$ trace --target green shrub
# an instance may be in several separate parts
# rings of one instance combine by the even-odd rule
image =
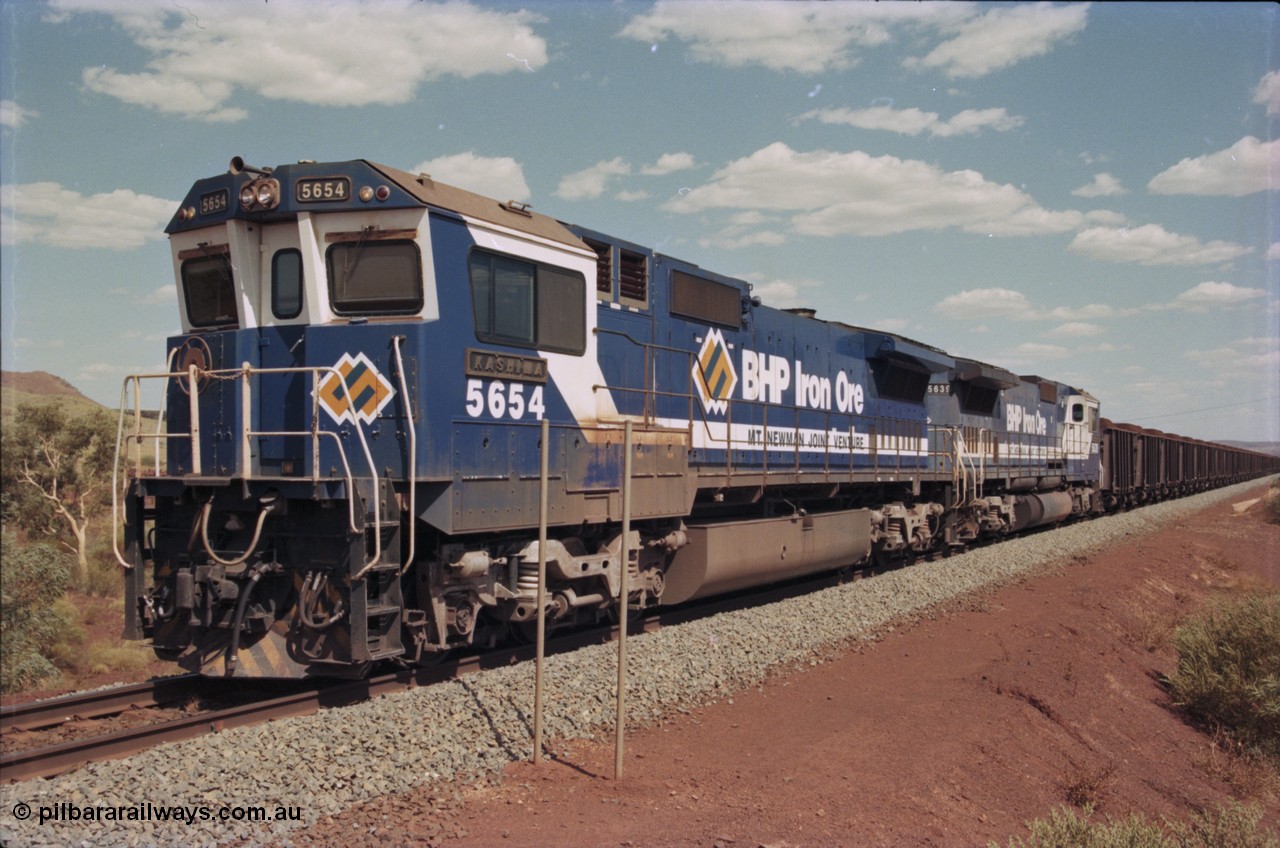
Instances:
[[[116,559],[109,538],[91,546],[88,559],[85,590],[88,594],[100,597],[118,597],[123,595],[124,585],[122,569]]]
[[[1091,807],[1085,806],[1083,817],[1067,807],[1052,810],[1049,820],[1037,819],[1027,824],[1030,834],[1026,840],[1019,837],[1012,838],[1009,843],[1010,848],[1171,848],[1159,826],[1146,823],[1139,815],[1124,820],[1095,823],[1090,821]]]
[[[42,544],[20,546],[8,535],[0,543],[0,690],[7,693],[22,690],[58,674],[47,653],[59,631],[61,618],[54,606],[66,590],[71,577],[71,558],[50,545]]]
[[[84,609],[78,608],[69,598],[61,598],[53,606],[54,614],[59,618],[57,631],[46,653],[57,669],[75,679],[111,673],[127,676],[145,670],[152,657],[150,649],[137,642],[126,642],[114,639],[91,641],[88,637],[87,625],[91,624],[93,606],[89,605]]]
[[[1178,668],[1167,680],[1174,701],[1195,721],[1213,730],[1223,729],[1248,746],[1268,756],[1280,757],[1280,592],[1252,592],[1240,597],[1222,600],[1186,622],[1174,633],[1174,645],[1179,655]]]
[[[1233,802],[1229,805],[1193,817],[1188,824],[1176,823],[1170,824],[1170,832],[1175,848],[1280,848],[1280,839],[1275,832],[1257,827],[1263,811],[1255,805],[1244,805]]]
[[[1280,840],[1275,833],[1259,826],[1263,811],[1256,806],[1232,803],[1195,816],[1189,823],[1165,822],[1164,827],[1146,821],[1144,817],[1136,814],[1124,819],[1091,823],[1092,807],[1085,806],[1082,815],[1067,807],[1052,810],[1049,819],[1038,819],[1028,823],[1029,837],[1011,837],[1008,848],[1280,848]]]
[[[1264,513],[1270,522],[1276,524],[1280,524],[1280,483],[1274,483],[1264,496],[1263,500],[1264,506]]]

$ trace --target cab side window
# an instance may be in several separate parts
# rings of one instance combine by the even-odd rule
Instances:
[[[586,284],[582,274],[553,266],[527,262],[512,257],[476,250],[469,257],[469,269],[476,337],[483,342],[564,352],[581,355],[586,349]]]

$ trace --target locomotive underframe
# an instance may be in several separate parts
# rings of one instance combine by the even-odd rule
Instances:
[[[439,653],[528,634],[537,615],[537,536],[524,529],[452,535],[417,520],[417,560],[401,574],[409,523],[406,494],[390,482],[356,478],[356,533],[347,526],[346,483],[278,478],[240,479],[135,478],[127,503],[127,554],[135,564],[127,582],[126,637],[150,639],[158,654],[203,674],[284,677],[363,675],[378,659],[424,661]],[[836,482],[831,474],[771,473],[762,485],[757,475],[733,474],[712,479],[737,485],[706,487],[709,475],[648,477],[650,486],[666,485],[665,502],[679,502],[684,515],[641,518],[632,525],[628,602],[633,608],[675,603],[868,561],[901,558],[1098,510],[1099,494],[1091,484],[1052,492],[1003,492],[957,502],[952,483],[919,473],[895,481],[885,472]],[[547,615],[551,628],[589,623],[614,614],[620,589],[622,539],[608,492],[603,492],[603,522],[579,510],[553,530],[547,545]],[[1006,490],[1009,481],[986,481],[986,491]],[[365,568],[378,549],[382,559]]]

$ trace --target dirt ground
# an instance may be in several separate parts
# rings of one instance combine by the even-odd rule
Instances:
[[[1159,533],[1093,556],[1077,558],[1038,576],[959,603],[948,611],[898,628],[878,641],[725,701],[628,734],[622,781],[613,780],[613,739],[552,743],[555,757],[539,766],[518,762],[482,785],[437,786],[360,805],[295,837],[298,845],[601,846],[747,846],[972,846],[1026,834],[1025,823],[1061,805],[1092,803],[1101,815],[1181,818],[1234,797],[1261,804],[1270,827],[1280,827],[1276,777],[1229,756],[1225,745],[1188,726],[1174,712],[1159,679],[1176,664],[1169,642],[1170,629],[1214,594],[1262,584],[1280,587],[1280,526],[1265,523],[1259,504],[1243,505],[1266,492],[1262,486],[1251,494],[1184,518]]]

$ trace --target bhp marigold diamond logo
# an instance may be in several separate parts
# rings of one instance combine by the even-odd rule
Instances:
[[[377,369],[363,352],[354,357],[345,353],[334,367],[346,382],[346,392],[336,374],[330,373],[321,380],[317,390],[320,404],[338,424],[355,420],[368,424],[372,422],[395,394],[392,385]]]
[[[694,384],[706,412],[724,413],[727,408],[727,401],[731,396],[738,380],[729,349],[719,329],[712,329],[707,334],[698,353],[692,372]]]

